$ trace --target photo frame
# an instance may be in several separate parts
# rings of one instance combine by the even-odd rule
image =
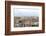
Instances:
[[[5,1],[5,35],[12,35],[25,34],[31,34],[40,33],[44,33],[45,31],[45,7],[44,3],[40,3],[32,2],[28,2],[16,1]]]

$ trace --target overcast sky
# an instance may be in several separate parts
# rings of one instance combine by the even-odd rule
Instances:
[[[26,9],[22,8],[17,9],[19,8],[15,8],[13,12],[14,12],[14,16],[39,16],[39,9],[30,9],[28,8],[29,9],[24,8]]]

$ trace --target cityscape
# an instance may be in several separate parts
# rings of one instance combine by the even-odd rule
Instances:
[[[38,27],[39,25],[39,17],[37,16],[30,16],[32,17],[26,16],[14,16],[14,27]]]
[[[15,8],[13,12],[14,12],[14,27],[38,27],[39,25],[39,8],[33,9],[35,8],[30,9],[32,8],[26,8],[28,7],[24,8]]]

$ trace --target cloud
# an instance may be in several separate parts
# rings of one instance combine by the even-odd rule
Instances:
[[[39,14],[39,10],[35,9],[36,10],[32,9],[34,10],[30,9],[15,9],[14,12],[14,16],[38,16]]]

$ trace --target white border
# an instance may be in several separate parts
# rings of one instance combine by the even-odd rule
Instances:
[[[41,27],[42,23],[42,7],[40,6],[25,6],[15,5],[11,5],[11,31],[22,31],[33,30],[42,30],[42,25]],[[24,27],[18,28],[14,28],[14,21],[13,10],[15,8],[39,8],[40,9],[39,14],[40,14],[39,17],[39,25],[40,23],[39,27]]]

